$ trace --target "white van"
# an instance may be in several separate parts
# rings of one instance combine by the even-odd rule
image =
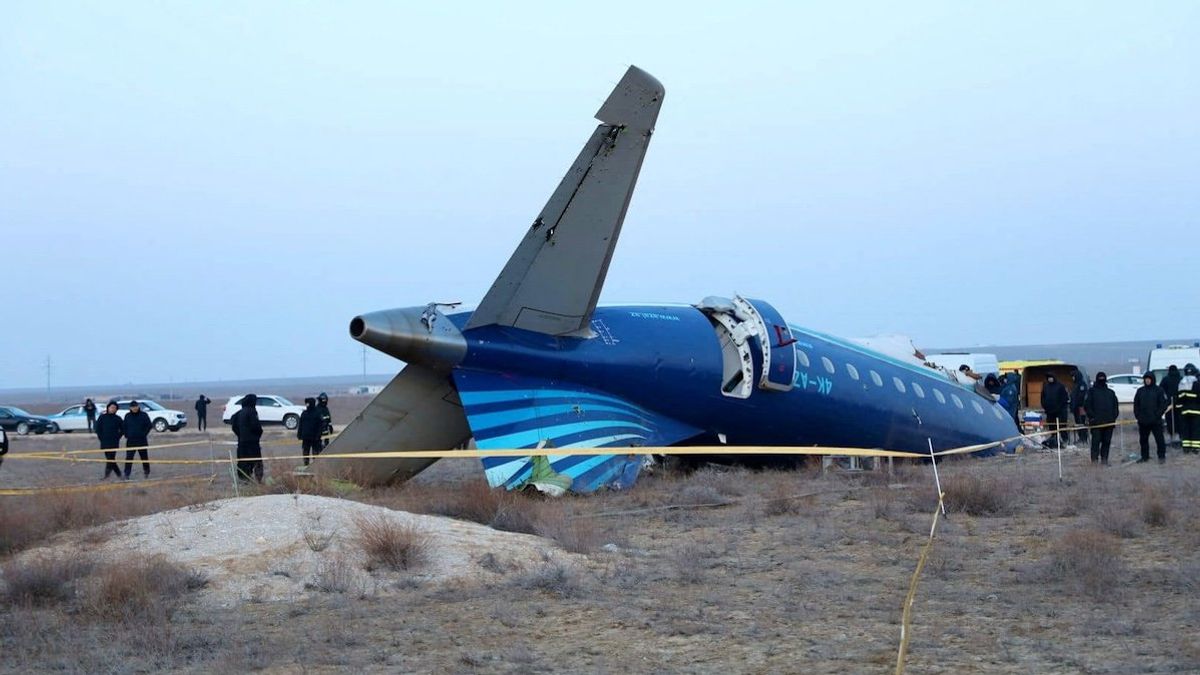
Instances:
[[[1147,362],[1146,372],[1154,374],[1157,382],[1161,383],[1171,365],[1175,365],[1182,373],[1186,364],[1193,364],[1200,368],[1200,342],[1195,342],[1192,346],[1184,345],[1170,345],[1165,347],[1160,344],[1150,351]]]
[[[957,373],[961,365],[966,365],[975,373],[982,376],[989,374],[999,374],[1000,370],[998,360],[995,354],[988,353],[947,352],[945,353],[925,355],[927,360],[953,373]]]

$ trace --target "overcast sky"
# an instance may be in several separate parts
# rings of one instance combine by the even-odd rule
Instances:
[[[0,388],[44,385],[44,358],[52,356],[55,384],[106,384],[355,373],[361,369],[361,348],[347,336],[347,322],[358,312],[444,300],[478,302],[596,124],[591,116],[630,63],[663,81],[667,96],[601,301],[688,301],[736,292],[768,299],[793,323],[845,336],[905,332],[922,345],[1072,342],[1200,336],[1196,254],[1200,231],[1200,3],[621,3],[170,3],[0,3]],[[370,371],[398,370],[400,363],[372,352]]]

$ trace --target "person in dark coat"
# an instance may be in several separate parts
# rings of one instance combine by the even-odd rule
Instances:
[[[328,406],[328,397],[325,392],[321,392],[317,398],[317,404],[316,408],[322,421],[321,440],[321,447],[323,448],[327,446],[329,442],[329,438],[333,432],[333,427],[331,413]]]
[[[1048,373],[1045,377],[1045,382],[1041,395],[1041,405],[1046,415],[1047,430],[1052,431],[1046,443],[1048,447],[1059,448],[1061,441],[1059,431],[1067,422],[1067,415],[1069,407],[1069,394],[1066,388],[1053,373]]]
[[[1159,463],[1164,463],[1166,456],[1162,417],[1168,406],[1166,394],[1156,383],[1155,375],[1148,372],[1143,377],[1144,385],[1138,389],[1135,395],[1133,407],[1138,426],[1141,455],[1139,463],[1149,462],[1149,435],[1154,435]]]
[[[1180,391],[1177,398],[1180,422],[1179,431],[1181,437],[1182,451],[1186,454],[1200,454],[1200,379],[1192,378],[1192,384],[1190,389]]]
[[[1086,443],[1088,439],[1087,418],[1085,408],[1086,399],[1089,388],[1086,378],[1081,370],[1077,369],[1072,373],[1073,385],[1070,396],[1070,406],[1077,429],[1077,438],[1079,443]]]
[[[120,478],[122,474],[116,460],[116,449],[120,447],[120,440],[124,434],[124,423],[121,417],[117,414],[118,408],[116,401],[110,401],[106,407],[106,411],[98,417],[94,425],[94,432],[97,436],[106,460],[105,467],[104,479],[108,478],[110,474]]]
[[[263,481],[263,464],[261,458],[261,438],[263,430],[256,408],[256,394],[247,394],[240,401],[241,409],[231,417],[230,423],[237,440],[237,474],[239,480],[247,482],[254,480],[260,483]]]
[[[296,436],[302,441],[303,465],[308,466],[310,462],[310,457],[315,458],[322,449],[321,439],[323,426],[323,421],[316,407],[316,399],[309,397],[304,399],[305,408],[300,417]]]
[[[83,406],[83,410],[86,416],[87,422],[87,428],[89,432],[93,432],[94,425],[97,413],[97,407],[91,398],[86,398]]]
[[[1176,365],[1169,365],[1168,372],[1161,384],[1163,390],[1168,399],[1169,406],[1172,406],[1170,413],[1166,415],[1166,431],[1168,437],[1173,436],[1178,432],[1179,420],[1177,397],[1179,393],[1182,377]]]
[[[208,398],[205,395],[201,394],[194,405],[197,415],[197,430],[205,430],[207,427],[207,406],[213,402]]]
[[[4,455],[6,455],[9,449],[9,440],[6,433],[2,427],[0,427],[0,466],[2,466]]]
[[[1100,427],[1092,430],[1090,451],[1092,463],[1100,462],[1105,466],[1109,466],[1109,454],[1113,432],[1120,412],[1118,400],[1115,393],[1107,387],[1106,373],[1102,371],[1097,373],[1094,385],[1088,389],[1082,406],[1089,424]]]
[[[1005,409],[1015,422],[1018,422],[1018,412],[1020,404],[1019,378],[1014,374],[1008,374],[1003,377],[1002,385],[998,400],[999,404]]]
[[[128,480],[131,474],[135,452],[139,455],[142,463],[144,477],[149,479],[150,471],[150,465],[148,461],[148,436],[153,427],[152,419],[140,406],[139,401],[133,400],[130,404],[130,409],[124,419],[124,431],[126,439],[126,451],[124,471],[124,478]]]

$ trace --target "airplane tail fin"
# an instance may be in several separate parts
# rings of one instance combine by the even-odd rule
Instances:
[[[601,121],[465,327],[469,329],[493,324],[520,328],[552,335],[585,334],[598,299],[664,96],[663,86],[647,73],[632,65],[595,115]]]

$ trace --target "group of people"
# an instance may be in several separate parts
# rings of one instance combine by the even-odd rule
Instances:
[[[230,423],[237,440],[236,452],[237,456],[236,473],[238,480],[245,482],[255,481],[261,483],[264,477],[261,447],[263,428],[257,412],[257,395],[250,393],[242,397],[239,403],[241,409],[232,416]],[[308,466],[328,443],[328,439],[333,431],[332,417],[328,407],[328,395],[322,391],[317,398],[305,398],[305,410],[301,413],[297,429],[297,438],[301,441],[304,466]]]
[[[108,479],[111,475],[118,479],[130,480],[135,454],[140,456],[144,477],[149,478],[151,470],[148,456],[149,434],[153,427],[152,420],[136,400],[130,401],[129,410],[123,418],[118,413],[118,403],[114,400],[108,402],[104,412],[94,419],[89,415],[89,425],[96,435],[105,456],[105,469],[103,479]],[[126,454],[123,473],[117,463],[116,456],[123,436],[125,440]]]
[[[1162,384],[1158,384],[1153,373],[1143,374],[1143,385],[1134,393],[1133,410],[1138,428],[1140,452],[1139,464],[1150,461],[1150,437],[1154,438],[1158,463],[1166,462],[1166,440],[1164,434],[1164,417],[1167,434],[1179,434],[1184,454],[1200,454],[1200,373],[1194,364],[1186,364],[1182,374],[1176,366],[1170,366]],[[1069,412],[1073,413],[1080,442],[1087,442],[1089,435],[1088,425],[1092,427],[1090,453],[1092,463],[1108,464],[1113,431],[1120,414],[1119,403],[1115,393],[1107,385],[1107,374],[1099,371],[1090,387],[1081,372],[1077,370],[1073,373],[1074,386],[1071,392],[1051,373],[1047,375],[1041,396],[1041,403],[1051,435],[1047,444],[1057,448],[1070,434],[1069,430],[1061,431],[1066,425]]]
[[[105,457],[104,481],[111,476],[126,480],[131,478],[135,454],[140,458],[144,477],[149,478],[151,469],[148,455],[149,435],[153,427],[152,420],[135,399],[130,402],[128,411],[124,417],[118,414],[119,407],[116,400],[109,401],[103,413],[97,416],[95,403],[89,397],[84,404],[84,411],[87,417],[88,430],[96,434]],[[262,482],[264,476],[261,449],[262,424],[257,413],[257,395],[248,393],[240,401],[241,409],[231,417],[230,423],[237,440],[237,476],[239,480]],[[302,442],[303,460],[305,467],[326,446],[333,429],[327,394],[322,391],[317,398],[305,398],[305,410],[301,413],[296,436]],[[198,430],[207,429],[207,407],[213,401],[201,393],[195,404]],[[122,437],[125,439],[126,455],[123,471],[116,460]],[[7,436],[0,438],[0,463],[8,448]]]

